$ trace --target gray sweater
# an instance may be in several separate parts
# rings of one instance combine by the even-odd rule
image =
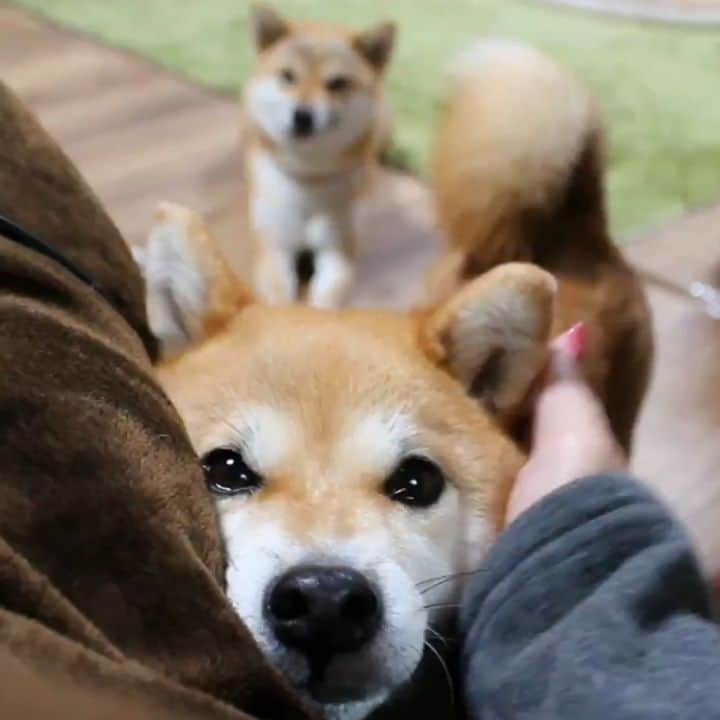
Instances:
[[[544,499],[510,526],[496,544],[483,571],[474,578],[463,601],[462,626],[467,635],[463,660],[464,688],[473,720],[703,720],[720,717],[720,631],[713,621],[713,608],[710,594],[683,529],[647,490],[627,477],[613,476],[582,479]]]

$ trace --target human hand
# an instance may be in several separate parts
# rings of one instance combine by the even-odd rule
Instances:
[[[553,491],[577,479],[596,474],[626,471],[627,461],[611,430],[603,406],[584,380],[577,364],[584,348],[585,325],[577,325],[552,342],[547,382],[538,397],[534,414],[532,447],[528,461],[519,474],[509,500],[506,523],[510,523],[531,506]]]

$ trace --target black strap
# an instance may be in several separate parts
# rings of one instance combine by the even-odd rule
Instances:
[[[57,263],[74,276],[99,294],[117,312],[123,314],[116,301],[94,282],[92,278],[57,250],[25,230],[15,222],[0,214],[0,236],[43,255]],[[143,323],[138,327],[134,327],[145,347],[151,360],[155,362],[158,356],[158,344],[156,339]]]
[[[88,275],[57,250],[30,233],[5,216],[0,215],[0,234],[8,239],[43,255],[58,263],[77,278],[92,288],[112,304],[109,298]]]

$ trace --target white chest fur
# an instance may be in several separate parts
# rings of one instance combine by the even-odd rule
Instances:
[[[255,150],[250,158],[250,211],[253,228],[260,236],[263,243],[270,248],[288,251],[297,251],[305,248],[315,250],[345,247],[352,233],[352,207],[362,180],[362,170],[358,169],[339,174],[287,171],[272,154],[262,150]]]
[[[300,251],[313,251],[314,271],[307,288],[307,301],[314,306],[330,308],[339,306],[345,299],[352,280],[353,220],[353,206],[365,178],[366,171],[364,165],[345,172],[331,171],[327,163],[307,162],[310,158],[295,157],[279,159],[270,153],[256,148],[249,157],[249,203],[250,221],[256,240],[255,289],[266,302],[283,303],[297,301],[300,287],[295,263]]]

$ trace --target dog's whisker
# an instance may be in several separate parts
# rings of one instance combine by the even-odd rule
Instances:
[[[428,586],[421,589],[419,593],[424,594],[448,582],[473,575],[478,571],[469,571],[463,572],[456,573],[439,578],[434,582]]]
[[[425,630],[429,633],[440,642],[444,645],[444,647],[448,648],[448,641],[443,635],[433,628],[431,626],[427,626]]]
[[[439,662],[443,671],[448,685],[448,689],[451,706],[455,707],[455,693],[451,674],[444,659],[440,653],[429,641],[425,640],[424,645],[429,649]]]
[[[444,603],[439,603],[431,604],[423,606],[423,609],[427,610],[431,609],[450,608],[456,608],[456,609],[461,607],[461,603],[448,603],[442,602]]]
[[[451,573],[449,574],[439,575],[424,579],[416,583],[416,588],[426,584],[435,582],[449,578],[455,575],[455,573]]]
[[[471,570],[455,572],[431,577],[421,580],[415,584],[419,586],[440,581],[444,581],[452,578],[472,575],[478,572],[482,572],[484,568],[479,568]]]

